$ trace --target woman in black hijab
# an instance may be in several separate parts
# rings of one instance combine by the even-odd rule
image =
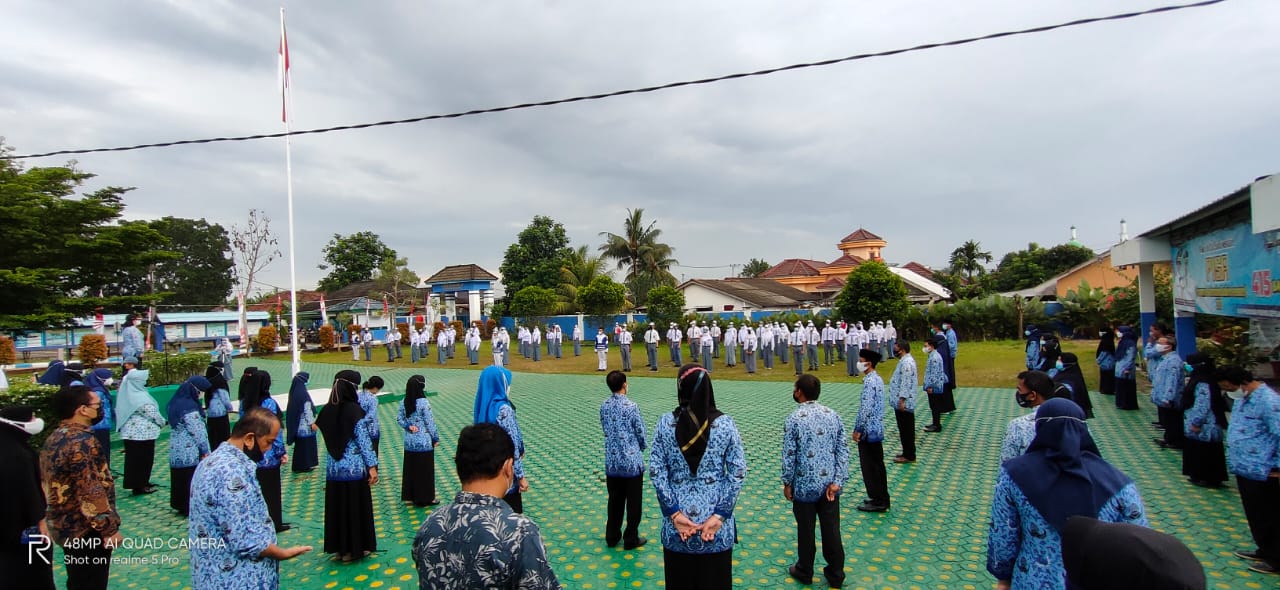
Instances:
[[[47,506],[41,483],[39,456],[29,443],[31,437],[43,431],[45,423],[35,413],[33,408],[26,406],[13,406],[0,410],[0,479],[4,483],[0,491],[0,540],[0,571],[4,572],[6,587],[40,590],[55,590],[52,565],[40,557],[54,558],[51,545],[34,556],[30,548],[45,546],[30,536],[36,534],[48,535],[45,519]],[[36,544],[28,545],[28,538]]]
[[[223,373],[224,367],[221,362],[214,362],[207,366],[205,377],[212,385],[204,395],[204,403],[206,414],[206,427],[208,434],[210,449],[215,449],[230,437],[230,430],[229,413],[230,409],[229,386]]]
[[[257,389],[255,378],[252,376],[259,371],[257,367],[246,367],[239,383],[237,395],[237,399],[243,404],[246,393],[251,393],[256,395]],[[246,408],[241,408],[241,414],[247,410]]]
[[[1214,376],[1215,363],[1206,353],[1198,352],[1188,356],[1185,363],[1190,369],[1190,376],[1182,392],[1180,407],[1185,409],[1184,422],[1185,445],[1183,451],[1183,474],[1195,485],[1202,487],[1219,487],[1227,478],[1223,434],[1228,424],[1225,414],[1226,404]]]
[[[1099,333],[1100,338],[1096,353],[1096,360],[1099,370],[1100,393],[1107,395],[1115,395],[1115,375],[1114,371],[1116,358],[1116,345],[1114,332],[1109,327],[1103,327]]]
[[[954,362],[954,356],[949,343],[944,333],[938,332],[931,337],[933,345],[943,359],[944,368],[947,378],[947,383],[944,387],[943,395],[938,396],[937,402],[939,406],[937,412],[943,414],[954,412],[956,408],[954,394],[956,386],[956,380]],[[934,401],[931,396],[930,403]]]
[[[434,450],[440,440],[429,401],[425,398],[425,376],[415,374],[407,381],[404,401],[398,409],[397,423],[405,430],[401,500],[414,503],[418,507],[438,504],[435,487],[435,464]]]
[[[361,381],[360,373],[352,370],[343,370],[336,375],[328,402],[320,411],[316,421],[323,436],[329,458],[326,465],[324,552],[336,554],[344,563],[360,559],[377,550],[371,489],[378,481],[378,459],[374,453],[368,430],[362,423],[365,413],[358,403],[358,394]]]
[[[1054,378],[1055,386],[1064,386],[1070,390],[1069,394],[1055,392],[1055,397],[1065,397],[1072,400],[1084,411],[1086,419],[1094,417],[1090,398],[1084,376],[1079,366],[1078,356],[1073,353],[1067,352],[1061,354],[1060,359],[1063,368],[1058,371]]]
[[[732,584],[732,548],[736,540],[736,524],[733,509],[747,472],[740,435],[732,418],[719,411],[715,403],[710,374],[699,364],[687,364],[680,368],[677,384],[679,406],[671,413],[662,416],[656,428],[650,460],[650,474],[663,513],[672,515],[663,520],[661,535],[664,548],[665,581],[668,589],[689,588],[695,589],[730,588]]]

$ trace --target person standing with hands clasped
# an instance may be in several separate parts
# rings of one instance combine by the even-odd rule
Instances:
[[[868,499],[856,508],[865,512],[884,512],[889,510],[890,502],[883,453],[885,401],[885,386],[882,378],[874,370],[881,358],[880,354],[870,349],[863,349],[859,351],[861,361],[856,368],[864,377],[861,400],[852,438],[858,446],[860,466]]]
[[[910,343],[906,340],[896,340],[893,345],[893,353],[899,360],[889,384],[889,400],[892,405],[903,451],[893,459],[895,463],[910,463],[916,461],[915,430],[915,420],[914,413],[916,405],[915,390],[917,383],[917,365],[910,353]]]
[[[1243,508],[1256,549],[1236,551],[1235,556],[1252,561],[1251,570],[1271,574],[1280,573],[1280,470],[1277,466],[1280,462],[1280,399],[1275,391],[1240,366],[1228,366],[1219,370],[1217,377],[1222,392],[1235,401],[1227,435],[1229,466],[1236,479]]]
[[[800,405],[786,420],[784,426],[782,458],[782,480],[784,497],[792,502],[797,526],[797,562],[787,570],[791,577],[804,584],[812,583],[815,552],[814,523],[818,519],[823,543],[823,556],[827,563],[823,573],[830,585],[837,588],[843,585],[845,554],[839,530],[839,497],[848,477],[849,450],[841,418],[835,411],[818,403],[821,386],[820,379],[805,373],[795,381],[792,399]]]
[[[641,506],[644,463],[643,451],[646,447],[646,436],[644,424],[636,404],[627,398],[628,385],[625,373],[615,370],[607,374],[606,381],[612,395],[601,404],[600,417],[605,443],[605,467],[608,496],[608,508],[606,530],[606,544],[613,548],[621,539],[624,543],[624,549],[630,550],[644,545],[648,540],[638,536],[638,527],[641,520]],[[627,529],[622,531],[622,519],[624,508],[627,514]]]

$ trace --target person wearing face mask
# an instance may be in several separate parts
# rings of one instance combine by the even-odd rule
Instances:
[[[228,588],[279,588],[279,562],[299,556],[312,550],[311,546],[280,547],[277,543],[276,532],[254,472],[257,461],[280,435],[281,425],[277,416],[262,408],[251,408],[237,421],[230,438],[211,453],[195,470],[191,483],[191,509],[189,524],[191,578],[193,590]]]
[[[494,424],[480,423],[463,428],[457,440],[455,466],[462,488],[449,505],[435,510],[425,519],[414,539],[412,553],[419,579],[418,586],[423,589],[452,588],[519,588],[533,590],[559,589],[560,584],[548,561],[544,544],[537,524],[527,517],[513,511],[501,498],[514,479],[515,445],[502,428]]]
[[[1214,377],[1216,370],[1214,360],[1203,352],[1197,352],[1187,358],[1185,366],[1189,378],[1181,393],[1181,407],[1187,408],[1184,415],[1184,426],[1183,475],[1187,476],[1192,484],[1201,487],[1219,487],[1227,478],[1223,439],[1223,433],[1228,424],[1225,414],[1226,402]]]
[[[123,541],[119,531],[121,520],[116,507],[114,480],[103,456],[103,450],[90,432],[90,426],[101,418],[101,406],[95,395],[85,386],[62,388],[52,396],[52,406],[60,423],[45,441],[40,454],[41,478],[48,503],[47,522],[50,539],[64,548],[67,588],[107,589],[110,571],[111,553]]]
[[[358,397],[359,403],[365,414],[365,420],[366,429],[369,434],[375,455],[379,455],[381,433],[380,420],[377,413],[378,402],[377,397],[385,385],[384,381],[379,375],[370,377],[362,386]]]
[[[1087,420],[1094,417],[1091,401],[1084,376],[1079,366],[1078,357],[1074,353],[1063,352],[1056,364],[1057,374],[1053,377],[1056,386],[1066,388],[1066,392],[1054,396],[1057,397],[1066,397],[1073,400],[1084,412]]]
[[[121,357],[131,357],[139,361],[135,364],[140,368],[145,346],[144,338],[140,328],[141,318],[131,315],[127,321],[127,326],[122,332]]]
[[[910,343],[905,339],[895,341],[893,351],[899,361],[890,380],[888,400],[893,409],[903,451],[894,458],[894,463],[910,463],[916,460],[915,433],[915,419],[914,414],[916,405],[915,392],[917,385],[917,368],[915,360],[910,354]]]
[[[37,535],[49,536],[45,519],[47,503],[41,486],[39,456],[29,443],[31,437],[43,431],[44,423],[29,406],[12,406],[0,410],[0,480],[7,484],[0,487],[0,518],[0,568],[5,574],[5,582],[16,588],[39,590],[51,590],[55,589],[52,570],[53,552],[51,546],[44,548]]]
[[[1136,370],[1135,366],[1136,354],[1136,338],[1130,326],[1122,325],[1116,328],[1120,338],[1117,344],[1115,356],[1116,357],[1114,373],[1115,377],[1115,406],[1121,410],[1138,410],[1136,387]]]
[[[225,377],[225,369],[220,362],[215,361],[206,368],[205,378],[210,382],[210,386],[205,392],[204,398],[206,422],[206,427],[210,449],[215,449],[230,436],[229,414],[232,409],[229,393],[229,386]]]
[[[841,587],[845,578],[844,568],[845,554],[839,530],[839,496],[848,479],[849,450],[841,417],[834,411],[818,402],[821,386],[820,379],[805,373],[794,383],[793,400],[800,406],[785,420],[782,450],[782,480],[784,497],[792,503],[797,526],[797,560],[788,570],[790,576],[802,584],[812,584],[815,549],[814,524],[818,521],[823,541],[823,556],[827,564],[822,572],[833,587]]]
[[[1249,568],[1257,573],[1280,574],[1280,398],[1272,388],[1256,378],[1246,369],[1236,366],[1220,368],[1216,376],[1220,389],[1235,401],[1227,434],[1229,469],[1235,476],[1243,508],[1256,549],[1235,551],[1235,556],[1255,562]]]
[[[149,481],[154,461],[156,440],[166,422],[158,408],[158,404],[146,388],[149,371],[144,369],[133,369],[122,377],[118,394],[118,407],[119,433],[124,445],[125,460],[124,473],[124,488],[132,491],[134,495],[150,494],[156,491],[156,486]],[[135,359],[126,359],[127,363]]]
[[[608,360],[609,337],[605,334],[603,327],[599,327],[595,337],[594,350],[596,351],[598,363],[597,371],[607,371]]]
[[[529,484],[525,474],[523,460],[525,453],[524,440],[518,423],[514,406],[509,397],[512,375],[509,370],[499,367],[488,367],[481,372],[478,384],[473,413],[474,424],[489,423],[497,424],[506,431],[515,446],[515,457],[513,468],[515,478],[506,492],[504,499],[516,513],[523,513],[522,493],[529,489]]]
[[[1041,346],[1043,345],[1041,334],[1037,326],[1033,324],[1028,324],[1024,330],[1024,337],[1026,338],[1025,355],[1025,366],[1026,370],[1040,370],[1042,366],[1040,355]]]
[[[1163,448],[1181,449],[1183,445],[1184,409],[1181,405],[1181,394],[1185,377],[1184,362],[1175,350],[1176,342],[1172,336],[1163,336],[1156,342],[1155,351],[1159,358],[1150,373],[1152,381],[1151,401],[1157,408],[1160,424],[1164,430],[1164,438],[1153,439],[1156,444]]]
[[[1116,346],[1114,332],[1109,328],[1104,327],[1099,332],[1099,343],[1097,347],[1095,359],[1099,369],[1099,392],[1104,395],[1115,395],[1115,382]]]
[[[303,473],[313,471],[318,465],[318,450],[316,436],[315,409],[308,390],[309,372],[299,372],[293,378],[290,389],[286,417],[286,442],[294,447],[292,466],[292,473]]]
[[[404,469],[402,475],[401,500],[414,503],[418,508],[438,504],[435,483],[435,449],[439,442],[439,436],[429,401],[425,397],[425,376],[413,375],[406,383],[404,400],[397,408],[397,423],[405,430],[403,460]]]
[[[84,379],[84,384],[92,390],[102,404],[102,420],[92,426],[91,431],[102,446],[109,465],[110,461],[110,434],[114,427],[113,411],[108,388],[114,383],[111,371],[105,368],[98,368],[89,372]]]
[[[860,466],[868,498],[856,509],[866,512],[884,512],[890,509],[890,499],[883,453],[884,419],[886,398],[884,381],[874,370],[881,358],[879,353],[869,349],[860,350],[860,360],[856,368],[863,377],[861,399],[852,434],[852,440],[857,444]]]
[[[951,356],[955,359],[958,355],[958,337],[953,327],[950,319],[948,319],[943,321],[941,328],[950,348]]]
[[[1055,386],[1052,380],[1046,373],[1038,371],[1024,371],[1017,376],[1017,385],[1015,393],[1015,401],[1019,407],[1033,410],[1054,397]],[[1017,457],[1025,453],[1035,436],[1035,422],[1036,412],[1032,412],[1009,421],[1001,447],[1001,462]]]
[[[191,481],[198,463],[210,453],[210,447],[205,422],[204,410],[199,401],[201,393],[211,388],[210,382],[203,377],[194,376],[182,384],[167,405],[167,417],[172,429],[170,440],[169,459],[171,471],[170,506],[185,518],[189,513]]]
[[[937,348],[939,335],[934,335],[931,340],[926,340],[922,349],[927,358],[926,363],[926,368],[922,387],[927,396],[932,418],[931,424],[923,429],[924,432],[936,433],[942,430],[940,421],[944,406],[943,397],[947,380],[943,359]]]
[[[1041,352],[1041,370],[1047,373],[1051,377],[1055,376],[1058,370],[1057,366],[1061,351],[1060,341],[1057,336],[1051,332],[1043,334]]]
[[[365,421],[365,413],[358,401],[360,374],[352,369],[337,373],[327,404],[320,411],[317,422],[327,450],[323,552],[336,554],[342,562],[351,562],[367,556],[377,549],[371,486],[379,483],[378,458],[374,452]],[[261,460],[266,449],[258,447],[249,458],[255,463]]]

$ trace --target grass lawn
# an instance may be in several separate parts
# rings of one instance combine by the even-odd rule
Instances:
[[[957,380],[960,387],[1013,388],[1015,375],[1024,368],[1024,342],[1007,341],[961,342],[956,365]],[[560,374],[596,374],[597,359],[594,352],[584,345],[581,356],[574,357],[572,346],[565,345],[562,359],[551,358],[544,354],[538,363],[512,352],[509,369],[519,373]],[[717,379],[789,382],[794,381],[794,365],[776,363],[772,372],[759,366],[756,374],[748,374],[742,362],[733,368],[725,367],[722,358],[714,362],[713,373]],[[402,346],[402,358],[393,363],[387,363],[385,349],[379,345],[373,350],[372,361],[353,363],[350,352],[307,353],[302,356],[304,362],[368,365],[376,369],[412,367],[407,348]],[[647,358],[644,345],[633,345],[632,357],[633,375],[675,378],[676,370],[672,365],[665,345],[659,347],[659,372],[650,372],[645,365]],[[1072,341],[1063,340],[1062,351],[1075,353],[1080,357],[1089,387],[1096,392],[1098,385],[1097,370],[1093,360],[1097,342],[1089,340]],[[492,362],[491,345],[484,341],[480,351],[480,365],[468,365],[463,347],[459,346],[455,358],[448,361],[444,368],[482,369]],[[832,366],[824,366],[816,373],[820,378],[848,380],[843,363]],[[887,382],[897,365],[897,359],[890,359],[878,366],[877,370]],[[920,342],[912,342],[912,353],[922,374],[925,364]],[[620,353],[615,345],[609,355],[609,369],[621,369]],[[417,363],[424,368],[440,368],[435,359],[435,349],[433,345],[430,358]],[[237,359],[237,366],[248,366],[250,359]],[[288,359],[286,354],[274,354],[269,359]],[[683,352],[683,359],[688,363],[689,355],[687,345]]]

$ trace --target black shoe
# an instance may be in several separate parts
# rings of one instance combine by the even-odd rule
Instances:
[[[153,485],[149,485],[140,489],[136,489],[133,491],[133,495],[144,495],[154,493],[159,489]]]
[[[606,545],[608,548],[612,548],[616,547],[619,541],[617,540],[610,541],[606,539]]]
[[[1252,561],[1259,561],[1263,560],[1256,550],[1239,550],[1234,552],[1234,555],[1239,558]]]
[[[1249,568],[1252,571],[1267,574],[1280,574],[1280,568],[1277,568],[1264,561],[1258,561],[1252,563]]]
[[[643,537],[639,537],[633,541],[624,543],[624,550],[630,550],[638,548],[646,544],[648,540]]]
[[[290,530],[294,527],[289,523],[283,523],[278,527],[276,529],[276,533],[282,533]]]
[[[844,577],[842,576],[839,578],[834,578],[827,576],[826,578],[828,583],[831,588],[841,588],[844,581]]]
[[[939,432],[942,430],[940,426],[934,425],[930,425],[923,428],[922,431],[927,432],[934,433]]]
[[[870,501],[867,501],[857,507],[857,510],[865,512],[884,512],[888,511],[890,507],[886,504],[882,504]]]
[[[801,574],[796,566],[792,565],[788,570],[789,575],[798,582],[804,585],[809,585],[813,583],[812,575],[806,576]]]
[[[1162,448],[1168,448],[1169,446],[1168,442],[1161,438],[1153,438],[1153,442]]]

